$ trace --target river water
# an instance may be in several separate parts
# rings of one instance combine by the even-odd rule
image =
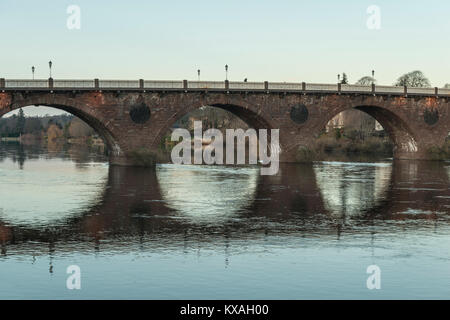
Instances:
[[[277,176],[261,176],[257,167],[182,166],[161,163],[155,170],[109,166],[104,156],[85,150],[51,148],[1,143],[0,151],[0,298],[61,299],[95,299],[99,298],[154,299],[383,299],[401,298],[450,299],[450,163],[401,161],[355,162],[324,162],[307,165],[282,165]],[[77,264],[81,271],[81,290],[67,290],[67,267]],[[367,285],[367,268],[372,265],[379,266],[381,289],[368,290]]]

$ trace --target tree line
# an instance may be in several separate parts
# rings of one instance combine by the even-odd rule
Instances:
[[[66,114],[54,116],[30,117],[25,117],[23,110],[21,108],[16,116],[0,118],[0,137],[17,138],[25,135],[40,139],[45,138],[52,140],[56,139],[89,137],[95,134],[93,129],[78,118],[72,115]]]
[[[394,86],[420,87],[424,88],[428,88],[432,87],[430,80],[426,77],[422,71],[416,70],[411,72],[404,74],[395,81]],[[367,85],[376,84],[377,80],[371,76],[364,76],[358,80],[355,84],[360,85]],[[339,81],[343,84],[348,84],[349,82],[347,74],[343,72],[343,76],[341,81]],[[450,84],[447,84],[443,87],[446,89],[450,89]]]

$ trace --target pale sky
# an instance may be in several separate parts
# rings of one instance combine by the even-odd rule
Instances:
[[[201,0],[148,1],[132,0],[123,1],[91,0],[52,1],[0,0],[0,26],[2,33],[0,56],[0,78],[31,78],[31,66],[36,66],[36,78],[48,78],[48,61],[53,60],[53,78],[94,79],[197,79],[197,69],[201,69],[201,80],[223,80],[225,76],[224,65],[229,64],[229,80],[270,81],[282,81],[336,83],[338,74],[346,72],[352,84],[373,70],[379,84],[391,85],[402,74],[415,70],[422,70],[434,86],[441,87],[450,82],[450,18],[450,0],[413,1],[395,0],[302,1],[298,0],[229,0],[225,1]],[[69,16],[66,12],[68,5],[78,5],[81,11],[81,30],[68,30],[66,23]],[[368,14],[366,9],[371,5],[378,5],[381,13],[381,30],[372,30],[367,27]]]
[[[50,115],[55,115],[68,114],[68,113],[58,109],[49,107],[41,106],[35,107],[37,106],[30,106],[22,108],[25,116],[32,117]],[[4,115],[5,118],[10,117],[18,114],[19,110],[15,110]]]

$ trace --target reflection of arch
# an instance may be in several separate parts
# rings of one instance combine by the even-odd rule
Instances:
[[[33,190],[33,192],[23,193],[24,185],[10,182],[17,176],[17,170],[11,170],[11,164],[5,161],[2,166],[8,170],[2,170],[2,182],[0,186],[0,193],[8,196],[3,196],[0,202],[0,220],[12,226],[38,228],[49,225],[56,226],[63,225],[69,220],[81,216],[86,209],[98,202],[102,190],[106,183],[108,168],[106,164],[85,166],[82,171],[65,160],[51,158],[41,162],[37,167],[31,162],[27,169],[19,173],[27,183],[27,190]],[[49,183],[42,184],[43,179]],[[70,182],[65,178],[70,176]]]
[[[377,206],[385,198],[389,188],[392,172],[392,168],[391,164],[382,163],[378,164],[356,163],[344,163],[334,162],[328,163],[324,162],[313,166],[316,175],[318,187],[322,195],[325,207],[329,213],[343,218],[348,217],[357,216]]]
[[[121,154],[121,149],[113,132],[112,128],[108,128],[108,121],[102,121],[102,115],[95,112],[95,109],[90,108],[85,104],[75,99],[71,100],[72,103],[67,103],[69,99],[64,98],[57,95],[52,95],[48,96],[42,97],[40,95],[38,99],[32,98],[25,99],[13,104],[8,108],[0,109],[0,117],[4,116],[7,113],[22,108],[32,106],[46,106],[65,111],[79,118],[95,130],[105,142],[110,152],[117,156]]]
[[[160,165],[156,171],[162,197],[169,208],[176,211],[180,218],[186,219],[190,222],[201,223],[220,224],[223,220],[231,219],[244,208],[250,205],[255,197],[259,176],[259,172],[258,168],[252,167],[224,167],[176,165]],[[220,193],[220,197],[216,196]]]
[[[101,199],[92,207],[71,218],[64,225],[53,228],[13,227],[0,220],[0,241],[1,251],[5,254],[8,246],[17,250],[29,250],[20,244],[35,242],[33,253],[48,253],[48,242],[58,242],[57,250],[71,252],[81,250],[92,251],[92,239],[108,239],[98,245],[101,250],[125,251],[136,250],[136,243],[145,243],[147,249],[164,250],[171,248],[183,248],[178,244],[192,240],[217,244],[224,243],[224,238],[234,240],[259,241],[269,235],[276,235],[281,246],[286,236],[306,237],[319,237],[341,232],[340,220],[326,210],[320,189],[316,184],[316,174],[311,166],[285,165],[277,176],[266,176],[259,178],[253,201],[228,219],[219,219],[217,224],[213,219],[181,219],[162,199],[157,173],[148,169],[114,166],[109,166],[108,183]],[[387,194],[371,209],[363,203],[359,214],[346,216],[344,228],[346,232],[362,232],[381,223],[380,232],[409,232],[414,235],[420,230],[429,230],[427,225],[416,223],[417,219],[432,219],[444,226],[448,226],[448,219],[442,219],[448,210],[449,203],[447,168],[440,162],[422,162],[401,161],[393,163],[392,178]],[[412,222],[400,225],[393,223],[386,224],[386,220],[408,220]],[[378,186],[374,183],[367,191],[377,190]],[[75,247],[73,240],[78,241]],[[387,173],[380,172],[383,177]]]
[[[415,135],[405,121],[396,114],[388,109],[376,106],[361,105],[363,106],[357,106],[353,108],[368,114],[380,123],[386,131],[394,144],[394,153],[410,153],[419,151],[417,141]],[[332,115],[329,119],[325,119],[321,127],[321,128],[325,128],[326,124],[333,118],[342,112],[347,110],[351,110],[352,108],[345,108]]]

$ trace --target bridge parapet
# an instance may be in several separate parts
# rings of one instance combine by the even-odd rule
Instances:
[[[407,93],[419,94],[430,95],[435,94],[435,88],[407,88]]]
[[[341,84],[341,92],[364,92],[368,93],[372,92],[372,87],[371,85],[367,86],[363,85],[357,85]]]
[[[5,88],[45,88],[49,88],[49,81],[47,80],[14,80],[6,79],[5,82]]]
[[[184,89],[183,81],[157,81],[145,80],[144,83],[144,88],[147,89],[181,89],[179,90]]]
[[[381,86],[377,85],[376,88],[376,92],[382,92],[396,94],[404,94],[404,87],[396,86]]]
[[[306,83],[306,91],[325,91],[338,92],[339,87],[338,84],[322,84]]]
[[[99,80],[99,88],[109,89],[120,88],[124,88],[133,89],[140,88],[140,85],[139,80]]]
[[[251,90],[265,90],[265,87],[264,82],[242,82],[230,81],[229,84],[229,89]]]
[[[206,90],[222,92],[235,91],[262,92],[282,92],[305,93],[332,93],[365,94],[406,95],[407,94],[425,96],[450,96],[450,89],[436,88],[420,88],[374,85],[326,84],[313,83],[271,82],[205,81],[149,80],[109,80],[87,79],[79,80],[61,79],[57,80],[51,79],[38,79],[34,80],[18,79],[4,79],[2,78],[0,82],[0,91],[7,91],[34,90],[44,91],[63,90],[113,90],[138,91],[142,90],[157,91],[191,91]]]
[[[192,81],[188,82],[188,89],[220,89],[224,90],[225,88],[225,83],[220,81]]]
[[[53,87],[56,88],[68,88],[72,87],[85,88],[95,88],[95,80],[54,80],[53,83]]]
[[[268,89],[271,90],[288,90],[301,91],[303,90],[302,85],[302,83],[279,83],[269,82],[268,85]]]

